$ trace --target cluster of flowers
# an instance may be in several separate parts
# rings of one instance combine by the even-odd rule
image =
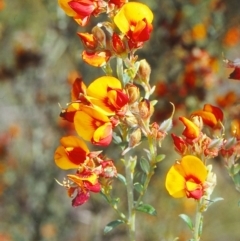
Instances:
[[[92,81],[88,87],[84,83],[81,78],[76,78],[73,84],[71,92],[71,102],[62,111],[60,115],[63,119],[74,124],[74,128],[79,136],[69,136],[61,138],[61,145],[55,152],[55,164],[62,169],[77,169],[76,174],[69,174],[61,185],[67,188],[70,197],[75,196],[72,202],[73,206],[81,205],[88,200],[91,192],[100,192],[101,188],[110,189],[112,178],[117,176],[117,171],[113,161],[102,155],[102,151],[91,152],[83,141],[87,141],[94,145],[106,147],[111,144],[116,126],[120,129],[120,142],[125,143],[124,154],[141,142],[142,137],[153,138],[157,141],[161,141],[167,135],[168,126],[167,122],[160,126],[156,123],[149,123],[152,115],[155,102],[148,99],[154,90],[148,83],[151,69],[145,60],[137,61],[137,56],[134,55],[135,51],[143,46],[143,43],[149,39],[152,28],[153,13],[145,4],[123,0],[111,0],[107,1],[99,0],[59,0],[59,4],[66,13],[73,18],[81,26],[85,26],[91,16],[97,16],[101,13],[106,13],[111,21],[99,23],[92,29],[92,33],[78,33],[85,48],[82,54],[83,60],[94,67],[102,67],[107,74]],[[113,77],[109,63],[112,58],[117,58],[117,72],[118,78]],[[141,97],[139,88],[136,84],[141,85],[145,91],[145,97]]]
[[[150,9],[146,5],[135,2],[129,2],[126,0],[111,0],[107,1],[101,0],[59,0],[59,4],[66,13],[68,15],[74,18],[74,19],[80,26],[84,26],[88,23],[91,16],[95,16],[96,17],[102,13],[106,13],[111,21],[99,23],[93,28],[91,33],[78,33],[79,36],[86,50],[82,54],[83,60],[89,64],[96,67],[102,67],[112,58],[118,56],[126,59],[128,54],[143,46],[143,43],[149,39],[152,28],[153,15]]]
[[[224,136],[224,127],[222,123],[224,115],[221,109],[215,106],[209,104],[205,104],[202,110],[199,110],[192,113],[190,119],[183,117],[179,117],[179,119],[185,126],[183,133],[182,132],[183,137],[172,134],[172,136],[174,143],[175,149],[182,157],[181,161],[178,161],[172,166],[167,175],[166,182],[166,187],[171,196],[177,198],[184,197],[193,198],[199,201],[203,196],[205,201],[210,201],[210,196],[216,184],[216,175],[212,171],[212,165],[207,165],[207,161],[217,156],[221,156],[225,159],[225,164],[230,172],[229,172],[232,177],[238,173],[239,169],[239,165],[237,162],[240,155],[239,149],[240,141],[237,130],[239,127],[232,124],[232,136],[227,139]],[[209,137],[204,130],[204,127],[208,127],[215,136],[216,137]],[[206,205],[203,209],[207,209]]]

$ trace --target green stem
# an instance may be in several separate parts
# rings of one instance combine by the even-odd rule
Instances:
[[[117,74],[118,78],[123,84],[124,86],[125,84],[123,80],[123,59],[121,58],[117,58]]]
[[[201,234],[202,232],[202,228],[203,216],[201,210],[201,199],[199,202],[198,200],[197,211],[195,219],[195,224],[193,236],[193,240],[196,241],[200,241]]]
[[[128,209],[128,223],[129,237],[129,241],[135,241],[135,216],[134,201],[134,197],[133,192],[134,188],[133,183],[133,178],[134,168],[130,160],[125,160],[125,168],[127,187],[127,191]]]
[[[154,173],[154,171],[156,164],[156,159],[157,153],[155,140],[151,137],[148,138],[148,139],[150,155],[151,156],[150,163],[150,169],[148,174],[143,185],[143,189],[139,196],[135,206],[137,207],[138,206],[147,190],[147,188]]]
[[[103,192],[104,195],[110,205],[119,216],[126,224],[128,221],[126,217],[123,213],[124,212],[121,212],[116,204],[116,202],[115,204],[112,198],[109,194],[110,193],[107,193]]]

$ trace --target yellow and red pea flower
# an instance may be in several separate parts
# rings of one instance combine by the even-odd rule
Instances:
[[[58,2],[60,6],[65,12],[68,16],[73,17],[77,23],[81,26],[85,26],[88,22],[91,16],[91,15],[96,16],[98,16],[102,11],[103,13],[105,6],[106,8],[106,3],[102,0],[58,0]]]
[[[89,199],[90,195],[90,191],[93,192],[97,193],[101,191],[101,186],[98,180],[98,175],[93,172],[84,169],[83,171],[79,172],[79,171],[75,174],[71,174],[67,175],[67,177],[72,183],[71,185],[67,187],[68,193],[68,194],[71,198],[76,190],[78,192],[72,201],[72,206],[78,206],[83,204]]]
[[[89,100],[96,109],[97,109],[106,115],[114,115],[116,114],[123,115],[125,111],[125,107],[128,103],[129,99],[127,94],[126,94],[122,88],[121,82],[116,78],[114,77],[108,76],[105,76],[98,78],[91,83],[88,87],[86,93],[88,97],[86,98],[90,97]]]
[[[126,111],[126,107],[129,101],[129,97],[122,87],[121,82],[117,78],[110,76],[105,76],[95,79],[87,88],[81,79],[77,78],[73,84],[71,92],[72,98],[72,103],[68,107],[68,108],[62,111],[61,116],[69,121],[73,121],[73,118],[76,111],[81,108],[82,104],[88,105],[93,107],[104,114],[108,116],[115,115],[124,115],[125,111]]]
[[[72,102],[66,110],[62,111],[63,112],[59,115],[66,120],[74,123],[75,129],[80,137],[87,141],[91,141],[95,145],[107,146],[111,143],[112,137],[112,129],[119,123],[114,120],[116,119],[110,120],[107,116],[90,106],[87,106],[81,103],[76,103]]]
[[[127,47],[125,42],[124,39],[122,39],[119,35],[114,32],[112,36],[112,48],[116,55],[119,55],[124,57],[126,55],[127,57]]]
[[[111,51],[107,50],[103,50],[105,51],[96,51],[92,52],[88,51],[83,51],[82,53],[82,57],[83,61],[84,61],[90,65],[96,67],[100,67],[104,66],[108,62],[112,55]]]
[[[113,124],[109,118],[105,115],[91,106],[87,106],[80,103],[79,108],[76,112],[74,116],[74,123],[75,129],[79,136],[81,136],[84,140],[89,141],[91,141],[93,145],[107,146],[111,143],[113,130],[112,132],[113,127],[114,128]]]
[[[74,118],[76,111],[77,111],[81,108],[79,107],[83,104],[80,104],[80,101],[75,101],[77,102],[71,102],[66,109],[62,109],[61,114],[60,112],[60,117],[61,117],[65,120],[72,123],[74,122]]]
[[[183,197],[192,198],[199,200],[204,194],[204,182],[206,181],[208,172],[206,167],[200,159],[196,157],[191,155],[186,155],[182,159],[171,167],[167,174],[165,185],[167,190],[169,194],[175,198],[179,198]]]
[[[220,129],[222,128],[221,123],[223,121],[223,117],[224,117],[223,113],[221,109],[215,106],[209,104],[205,104],[203,108],[203,110],[199,110],[192,113],[190,117],[199,116],[201,117],[204,124],[214,129]]]
[[[199,137],[200,133],[201,133],[199,127],[190,120],[184,117],[179,117],[179,120],[184,124],[185,128],[182,134],[188,139],[191,140],[193,140]]]
[[[82,79],[83,78],[76,78],[72,85],[71,94],[71,100],[72,102],[80,100],[83,101],[81,97],[87,94],[86,93],[87,88]]]
[[[94,50],[97,48],[98,44],[97,40],[93,34],[87,33],[77,33],[81,40],[83,44],[87,49]]]
[[[138,48],[141,47],[142,43],[148,40],[150,37],[151,32],[153,28],[152,26],[153,14],[151,10],[144,4],[136,2],[129,2],[125,4],[124,4],[117,14],[115,15],[114,20],[114,21],[116,25],[122,33],[126,35],[129,40],[129,45],[130,49],[134,48]]]
[[[74,136],[68,136],[60,139],[61,146],[58,147],[55,152],[54,157],[56,165],[60,168],[65,170],[70,169],[78,169],[81,165],[85,163],[88,158],[88,155],[90,152],[85,142],[78,138]]]
[[[185,140],[181,137],[177,136],[176,135],[172,133],[171,135],[174,143],[174,148],[175,146],[176,151],[182,155],[185,155],[187,151],[187,144]]]

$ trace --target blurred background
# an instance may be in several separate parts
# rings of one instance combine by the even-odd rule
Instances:
[[[110,233],[104,236],[103,229],[109,222],[118,218],[99,194],[92,194],[90,201],[74,209],[64,189],[55,182],[55,178],[61,181],[65,173],[54,165],[53,155],[61,137],[72,132],[71,128],[59,118],[59,102],[63,107],[70,99],[70,83],[77,74],[82,75],[86,84],[103,74],[101,69],[90,67],[81,61],[82,46],[76,32],[89,32],[99,19],[93,18],[90,24],[82,29],[59,9],[57,1],[39,0],[0,0],[0,211],[0,241],[126,241],[126,230],[120,226]],[[223,109],[226,123],[234,118],[240,119],[240,115],[236,108],[239,103],[240,81],[228,79],[229,71],[223,61],[223,56],[232,60],[240,58],[240,0],[144,0],[154,13],[154,30],[150,40],[138,53],[140,59],[145,58],[152,67],[151,83],[156,85],[155,97],[158,101],[154,117],[155,121],[160,122],[169,117],[172,110],[170,100],[176,107],[174,126],[171,132],[181,133],[182,127],[177,120],[179,115],[186,115],[208,103],[219,106]],[[195,204],[193,200],[171,198],[166,191],[164,185],[166,173],[177,157],[173,150],[172,139],[168,135],[159,151],[167,156],[165,160],[159,164],[146,196],[144,200],[156,208],[158,215],[153,217],[143,213],[138,213],[137,224],[137,241],[169,241],[177,237],[182,241],[187,240],[192,236],[186,225],[177,215],[185,213],[192,217],[195,211]],[[222,160],[218,158],[212,162],[219,181],[212,197],[221,197],[225,199],[211,206],[205,215],[202,241],[240,241],[240,197],[227,173]],[[121,151],[112,147],[104,152],[115,160],[120,172],[122,171],[117,153]],[[122,197],[123,204],[125,195],[120,184],[117,180],[113,182],[115,195]],[[140,148],[134,150],[135,154],[141,155]]]

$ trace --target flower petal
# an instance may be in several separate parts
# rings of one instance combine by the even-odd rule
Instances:
[[[84,140],[90,141],[92,137],[95,130],[93,123],[94,120],[92,116],[91,116],[87,113],[81,110],[76,112],[74,118],[74,124],[76,131],[80,137],[81,136]]]
[[[172,166],[167,174],[165,186],[170,195],[176,198],[180,198],[186,196],[185,189],[185,178],[180,174],[184,171],[181,171],[181,167],[177,162],[176,164]]]
[[[88,200],[90,197],[90,193],[88,192],[83,192],[82,190],[78,190],[78,192],[74,199],[72,201],[72,206],[75,207],[79,206],[83,204],[88,201]]]
[[[68,1],[68,5],[76,12],[78,16],[84,16],[82,17],[89,16],[92,14],[96,7],[96,3],[93,3],[95,2],[88,0],[80,1],[76,1],[72,0],[74,1]]]
[[[204,193],[203,188],[203,184],[207,178],[207,168],[200,159],[194,156],[188,155],[184,156],[180,162],[178,162],[171,167],[167,175],[165,186],[169,193],[169,194],[176,198],[187,196],[189,198],[200,199]]]
[[[111,52],[107,50],[105,51],[91,52],[83,51],[82,56],[83,60],[90,65],[94,66],[95,67],[101,67],[105,65],[107,63],[111,56]]]
[[[128,103],[128,98],[126,94],[122,92],[122,88],[121,83],[118,79],[115,78],[110,76],[104,76],[97,79],[90,84],[87,90],[87,95],[91,97],[89,100],[96,108],[101,108],[98,110],[102,112],[106,115],[113,115],[120,109],[125,105]]]
[[[98,181],[98,177],[95,173],[91,172],[82,172],[84,173],[72,174],[67,175],[68,178],[75,183],[81,187],[82,187],[83,183],[83,182],[88,181],[90,184],[95,185]]]
[[[58,147],[56,151],[55,152],[54,157],[56,165],[62,169],[66,170],[69,169],[74,169],[78,168],[80,164],[84,162],[89,151],[85,143],[81,140],[74,136],[69,136],[67,137],[63,137],[60,141],[62,145],[63,146]]]
[[[181,165],[183,169],[185,174],[185,178],[194,178],[195,180],[199,180],[201,183],[205,181],[207,176],[207,169],[206,167],[200,159],[196,157],[191,155],[186,155],[188,156],[184,156],[181,161]]]
[[[70,0],[58,0],[58,2],[59,6],[63,9],[68,16],[75,17],[77,16],[77,13],[71,8],[69,4]]]
[[[193,122],[188,119],[184,117],[179,117],[179,120],[182,121],[185,126],[185,128],[182,134],[187,138],[190,139],[194,139],[198,137],[200,133],[200,130],[198,126],[193,123]]]
[[[216,119],[222,121],[223,119],[223,115],[224,117],[222,110],[219,108],[215,106],[209,104],[205,104],[203,110],[209,112],[213,113],[216,118]]]
[[[109,87],[113,88],[120,89],[122,88],[121,83],[117,78],[109,76],[104,76],[95,80],[88,86],[87,91],[87,95],[94,97],[103,101],[107,96],[108,90]]]
[[[96,145],[107,146],[111,143],[112,139],[112,124],[110,123],[105,123],[105,124],[101,126],[95,131],[92,139],[92,143]]]
[[[73,101],[75,101],[79,99],[79,95],[81,94],[85,94],[86,92],[86,86],[83,81],[82,78],[76,78],[72,86],[71,95],[72,102]]]

